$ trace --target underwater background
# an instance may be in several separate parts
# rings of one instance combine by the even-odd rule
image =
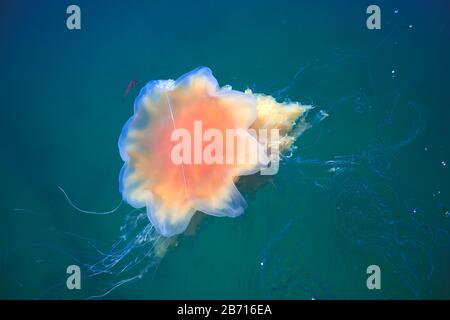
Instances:
[[[448,1],[233,1],[57,1],[33,2],[20,0],[0,2],[0,134],[2,141],[0,164],[2,182],[0,209],[0,298],[5,299],[375,299],[450,299],[449,134],[450,104],[450,26]],[[261,188],[244,193],[249,205],[244,215],[236,219],[202,216],[194,232],[178,237],[161,259],[154,255],[154,239],[136,236],[149,222],[125,204],[111,214],[97,215],[80,212],[74,206],[91,211],[110,211],[121,202],[117,178],[123,164],[116,144],[124,122],[132,115],[133,101],[142,85],[153,79],[175,79],[201,65],[211,68],[220,85],[274,95],[279,101],[292,100],[316,107],[307,120],[313,125],[297,140],[295,152],[285,155],[279,173]],[[80,265],[82,290],[68,290],[65,285],[67,265]],[[66,8],[73,3],[81,8],[81,30],[66,29]],[[381,7],[381,30],[368,30],[366,9],[371,3]],[[367,290],[367,266],[380,266],[382,290]],[[132,78],[138,81],[126,97],[124,91]]]

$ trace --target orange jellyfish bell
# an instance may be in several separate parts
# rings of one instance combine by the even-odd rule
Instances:
[[[244,93],[233,90],[229,87],[220,87],[209,68],[200,67],[174,81],[170,80],[151,81],[141,91],[134,104],[134,114],[125,125],[119,139],[120,154],[125,163],[120,174],[120,190],[125,201],[135,208],[146,207],[149,220],[163,236],[171,236],[184,232],[196,210],[215,216],[237,217],[243,213],[247,203],[234,184],[240,176],[252,174],[265,169],[274,158],[268,155],[268,148],[252,132],[254,125],[268,129],[279,126],[283,127],[283,137],[276,147],[282,147],[292,144],[286,138],[294,122],[306,109],[297,104],[291,105],[282,113],[285,123],[269,121],[273,116],[269,112],[279,112],[279,105],[266,96],[259,96],[248,91]],[[258,112],[258,100],[261,107]]]

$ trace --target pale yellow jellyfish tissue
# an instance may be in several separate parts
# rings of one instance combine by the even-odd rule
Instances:
[[[290,148],[296,137],[293,130],[295,123],[308,108],[297,103],[285,104],[278,103],[270,96],[254,94],[250,91],[242,92],[236,91],[226,86],[221,88],[208,68],[200,67],[176,80],[151,81],[141,91],[135,101],[134,114],[125,125],[119,140],[120,154],[125,163],[120,173],[120,190],[125,201],[135,208],[146,208],[150,221],[163,236],[171,236],[184,232],[193,215],[197,211],[216,216],[236,217],[243,213],[247,205],[245,200],[234,184],[241,176],[253,174],[268,169],[281,151]],[[277,130],[277,139],[273,139],[269,134]]]

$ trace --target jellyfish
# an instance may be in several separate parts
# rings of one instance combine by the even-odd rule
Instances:
[[[220,86],[208,67],[200,67],[175,80],[150,81],[140,92],[134,103],[134,113],[124,126],[118,142],[121,157],[124,163],[120,173],[120,191],[125,202],[138,209],[145,208],[148,218],[159,234],[165,237],[170,237],[184,232],[196,211],[219,217],[237,217],[244,213],[247,203],[236,186],[236,182],[243,177],[265,172],[280,159],[280,154],[291,148],[295,140],[308,125],[301,119],[311,107],[295,102],[277,102],[272,96],[254,93],[248,89],[243,92],[233,89],[229,86]]]

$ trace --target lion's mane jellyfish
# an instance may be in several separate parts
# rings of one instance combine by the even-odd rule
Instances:
[[[120,190],[125,201],[135,208],[146,208],[148,218],[160,234],[167,237],[184,232],[196,211],[216,216],[236,217],[243,213],[247,205],[235,184],[240,177],[259,173],[268,175],[276,172],[273,168],[279,159],[281,153],[291,148],[294,141],[307,125],[302,116],[310,107],[295,103],[279,103],[271,96],[253,93],[250,89],[243,92],[234,90],[229,86],[220,87],[211,70],[205,67],[200,67],[175,80],[150,81],[140,92],[134,103],[134,114],[124,126],[119,139],[120,155],[125,163],[120,174]]]

